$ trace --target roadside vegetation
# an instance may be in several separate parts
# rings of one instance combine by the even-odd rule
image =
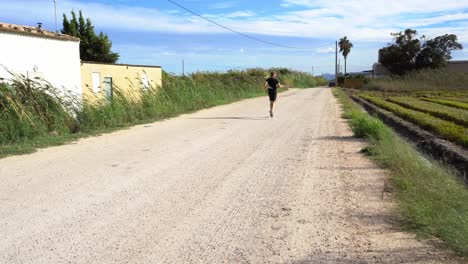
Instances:
[[[185,77],[177,76],[164,73],[162,87],[153,87],[137,94],[124,94],[118,87],[114,87],[113,100],[96,102],[84,100],[82,108],[74,96],[62,93],[46,82],[35,80],[30,80],[18,75],[13,77],[8,84],[0,82],[0,157],[11,154],[25,153],[30,152],[39,147],[61,144],[80,137],[106,132],[136,124],[154,121],[205,108],[227,103],[246,98],[264,95],[263,83],[269,71],[261,69],[253,69],[244,71],[229,71],[225,73],[205,72],[195,73]],[[307,74],[286,69],[274,69],[280,72],[280,81],[294,87],[312,87],[325,84],[325,81]]]
[[[402,76],[384,77],[371,79],[366,87],[366,90],[382,91],[389,92],[408,92],[423,91],[446,92],[452,92],[456,95],[457,91],[462,90],[468,90],[468,74],[461,72],[452,71],[445,69],[423,69],[425,70],[414,71]]]
[[[468,202],[468,191],[465,186],[450,169],[426,157],[421,156],[412,145],[403,140],[379,120],[370,116],[349,98],[343,90],[335,88],[334,92],[344,107],[344,114],[356,136],[366,138],[371,145],[366,150],[376,162],[390,171],[392,183],[396,190],[399,211],[404,219],[404,227],[425,238],[437,237],[447,246],[460,256],[468,256]],[[388,103],[383,100],[377,99],[381,102]]]

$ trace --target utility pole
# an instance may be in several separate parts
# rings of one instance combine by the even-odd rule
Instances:
[[[182,76],[185,76],[185,63],[183,59],[182,62]]]
[[[314,76],[314,66],[312,66],[312,76]]]
[[[339,59],[338,62],[338,75],[340,75],[342,71],[341,63],[341,59]]]
[[[58,30],[57,17],[57,9],[56,0],[54,0],[55,17],[55,33],[58,34]]]
[[[338,85],[338,41],[336,41],[335,54],[335,83],[337,87]]]

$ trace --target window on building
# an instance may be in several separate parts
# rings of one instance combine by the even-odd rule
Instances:
[[[95,72],[93,73],[92,74],[92,84],[93,92],[95,93],[99,93],[101,91],[100,74],[101,73]]]
[[[113,82],[112,77],[104,77],[104,89],[105,95],[108,100],[112,100],[113,94]]]
[[[145,90],[150,88],[150,82],[149,78],[147,74],[143,74],[141,78],[142,84],[142,88],[145,89]]]

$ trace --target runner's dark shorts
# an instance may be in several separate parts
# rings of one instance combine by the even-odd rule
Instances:
[[[268,92],[269,98],[271,102],[275,102],[277,98],[277,91],[273,89],[268,89]]]

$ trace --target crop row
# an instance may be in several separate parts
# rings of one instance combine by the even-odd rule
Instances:
[[[468,149],[468,129],[455,123],[438,118],[426,113],[413,110],[403,107],[397,104],[386,101],[380,98],[364,95],[360,95],[360,97],[380,107],[393,113],[398,116],[415,124],[426,130],[434,133],[444,139],[453,142],[462,146]]]
[[[426,113],[445,120],[454,122],[454,123],[468,127],[468,111],[463,109],[455,108],[444,105],[426,101],[422,101],[412,97],[389,97],[388,101],[395,103],[407,108]]]
[[[457,102],[468,103],[468,93],[467,95],[461,96],[462,95],[457,96],[453,95],[443,95],[435,96],[431,95],[415,96],[421,99],[424,98],[433,99],[446,100],[453,101]],[[420,98],[421,97],[423,98]]]
[[[439,104],[457,108],[461,109],[468,110],[468,103],[459,101],[449,100],[445,99],[429,98],[424,98],[421,100],[424,100],[430,102],[438,103]]]

